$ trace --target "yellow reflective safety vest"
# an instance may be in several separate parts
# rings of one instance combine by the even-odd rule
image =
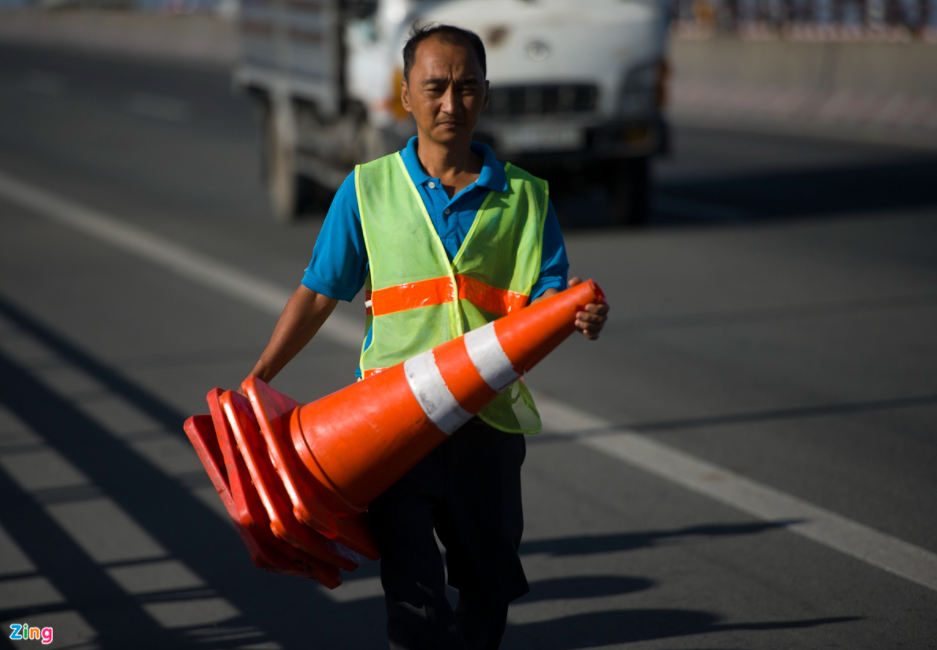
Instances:
[[[399,152],[355,167],[355,183],[363,233],[371,270],[366,285],[367,330],[372,334],[362,345],[360,367],[364,377],[394,365],[525,306],[540,272],[543,231],[548,208],[548,184],[509,163],[505,165],[508,190],[489,192],[452,263]],[[540,417],[529,391],[522,381],[515,381],[478,414],[483,421],[503,431],[515,433],[538,433],[541,428]]]

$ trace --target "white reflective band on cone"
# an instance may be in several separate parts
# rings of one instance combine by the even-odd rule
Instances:
[[[413,394],[429,419],[446,434],[451,434],[474,416],[461,407],[450,391],[436,364],[432,349],[407,360],[404,364],[405,375]]]
[[[511,361],[504,351],[494,329],[493,322],[464,334],[464,341],[468,354],[476,369],[488,385],[497,392],[501,392],[521,376],[514,369]]]

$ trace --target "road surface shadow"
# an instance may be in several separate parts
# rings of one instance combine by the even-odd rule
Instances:
[[[822,618],[787,621],[769,621],[750,623],[721,623],[718,616],[702,611],[671,609],[630,609],[578,614],[542,621],[509,625],[502,647],[519,648],[535,648],[539,650],[580,650],[659,639],[743,630],[768,632],[789,629],[800,629],[851,622],[862,619],[855,617]]]
[[[700,525],[667,531],[644,531],[568,537],[523,541],[520,548],[520,554],[545,554],[553,556],[565,556],[599,554],[634,550],[653,547],[663,540],[670,540],[675,538],[704,537],[708,538],[759,534],[784,528],[798,522],[792,521],[779,521],[775,522],[757,522],[734,524],[716,524]]]
[[[656,583],[650,579],[634,577],[605,575],[585,575],[568,577],[539,580],[530,583],[531,591],[523,597],[523,602],[528,603],[564,599],[584,599],[623,595],[642,591],[652,588]]]
[[[186,648],[213,650],[265,644],[283,648],[322,647],[371,648],[385,645],[383,599],[370,592],[357,599],[332,598],[310,581],[274,575],[255,569],[233,528],[192,494],[190,487],[197,477],[168,475],[133,451],[133,447],[67,397],[38,380],[24,362],[0,354],[0,403],[40,439],[4,446],[5,455],[51,448],[66,458],[89,480],[78,487],[32,490],[0,471],[0,523],[18,547],[25,550],[35,568],[4,576],[2,580],[46,579],[62,598],[10,605],[0,611],[0,620],[41,622],[43,616],[72,611],[98,633],[88,641],[105,650],[182,650]],[[714,612],[670,609],[630,609],[572,615],[546,621],[511,624],[503,647],[567,650],[730,630],[770,630],[831,624],[855,619],[838,618],[725,625]],[[0,298],[0,317],[6,320],[5,336],[17,328],[55,355],[43,364],[69,364],[92,376],[104,389],[100,397],[124,401],[182,440],[181,423],[185,417],[119,373],[72,344],[13,305]],[[128,515],[163,548],[156,556],[115,562],[95,560],[86,543],[69,535],[55,516],[56,506],[106,499]],[[791,522],[762,522],[741,524],[716,524],[679,529],[529,541],[522,544],[522,554],[570,555],[613,552],[654,546],[662,540],[698,536],[751,535],[781,528]],[[613,596],[649,590],[655,582],[642,577],[584,576],[532,582],[531,602]],[[150,567],[156,560],[182,563],[201,579],[201,586],[138,593],[124,588],[112,577],[114,570]],[[198,608],[207,601],[224,601],[232,611],[218,621],[165,625],[152,613],[164,605]],[[348,579],[373,578],[378,571],[376,563],[366,563]],[[66,639],[69,630],[56,628],[57,638]]]
[[[729,174],[713,178],[658,180],[654,185],[646,227],[700,226],[728,223],[742,225],[787,220],[866,216],[871,217],[892,217],[896,212],[932,210],[937,208],[937,194],[933,190],[933,180],[937,172],[937,155],[929,153],[909,153],[898,159],[787,171],[774,171]],[[580,190],[569,189],[569,183],[551,183],[551,194],[562,228],[569,231],[607,228],[606,191],[598,186],[584,184]]]
[[[697,180],[669,181],[658,183],[657,191],[670,197],[683,198],[705,204],[724,205],[747,212],[752,220],[830,217],[849,215],[888,216],[904,210],[925,210],[937,207],[937,194],[932,189],[937,167],[937,155],[930,153],[915,153],[896,160],[827,167],[813,167],[802,170],[755,173]]]
[[[19,442],[2,430],[5,458],[53,449],[88,479],[82,486],[52,489],[29,489],[6,472],[0,472],[0,523],[16,545],[26,553],[35,569],[2,576],[4,580],[46,580],[61,597],[32,599],[18,596],[0,610],[0,620],[38,625],[44,617],[73,611],[98,634],[85,640],[104,650],[138,650],[227,649],[265,643],[288,649],[307,647],[313,638],[317,647],[379,647],[384,641],[382,604],[377,598],[338,603],[313,581],[270,574],[255,568],[233,527],[193,494],[192,485],[209,486],[203,471],[197,476],[167,474],[132,450],[135,443],[147,440],[146,430],[122,438],[75,404],[96,396],[65,397],[37,379],[26,364],[0,353],[0,404],[31,432]],[[176,435],[187,445],[181,426],[187,414],[179,413],[122,375],[76,347],[0,297],[0,317],[52,352],[54,357],[40,361],[44,366],[73,365],[104,386],[97,397],[107,400],[118,398],[151,419],[160,433]],[[118,561],[96,561],[88,543],[70,536],[53,515],[63,505],[102,502],[125,513],[161,547],[151,556]],[[110,576],[114,570],[152,568],[157,561],[180,564],[197,576],[202,586],[192,589],[155,588],[144,594],[124,589]],[[191,622],[161,623],[159,612],[172,609],[185,620],[188,603],[197,614]],[[66,640],[70,630],[55,628],[56,640]],[[358,571],[373,574],[373,563],[366,563]]]

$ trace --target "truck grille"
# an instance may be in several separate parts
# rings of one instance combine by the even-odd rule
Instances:
[[[598,97],[598,87],[592,84],[551,84],[547,85],[527,85],[499,86],[491,88],[489,107],[486,114],[491,117],[588,113],[595,111]]]

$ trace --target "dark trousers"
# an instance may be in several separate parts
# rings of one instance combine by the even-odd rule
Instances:
[[[509,602],[527,592],[529,588],[517,553],[523,529],[520,471],[526,451],[524,435],[502,433],[473,418],[370,505],[369,517],[381,554],[381,580],[385,592],[388,636],[391,650],[497,650],[505,628]],[[446,598],[443,561],[433,531],[446,549],[449,584],[459,591],[459,602],[453,610]]]

